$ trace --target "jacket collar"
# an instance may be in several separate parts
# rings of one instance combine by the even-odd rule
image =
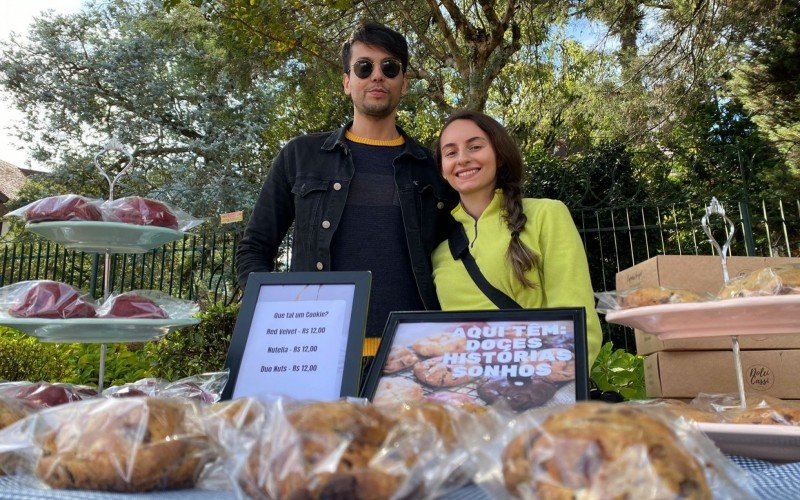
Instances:
[[[417,159],[424,160],[427,156],[426,151],[418,143],[405,133],[401,127],[396,126],[399,133],[403,136],[405,141],[404,145],[404,149],[401,155],[410,155]],[[345,131],[351,127],[353,122],[351,121],[339,129],[331,133],[323,144],[321,149],[327,151],[333,151],[337,146],[344,149]]]
[[[495,213],[502,213],[504,200],[504,195],[502,189],[497,188],[494,192],[494,195],[489,204],[481,215],[478,220],[486,218],[493,217]],[[451,215],[459,222],[463,225],[471,227],[477,222],[463,207],[460,201],[451,211]]]

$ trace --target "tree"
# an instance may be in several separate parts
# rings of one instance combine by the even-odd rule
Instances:
[[[0,62],[0,84],[11,93],[14,104],[28,117],[24,127],[17,127],[18,137],[28,145],[34,157],[54,170],[47,186],[55,190],[78,189],[85,195],[106,196],[105,182],[94,170],[92,159],[109,137],[116,137],[135,152],[135,169],[121,181],[116,196],[135,194],[152,196],[170,202],[200,216],[251,206],[272,155],[285,137],[272,131],[283,128],[280,106],[281,92],[275,88],[278,83],[268,78],[254,78],[249,86],[238,85],[229,72],[230,52],[196,8],[176,8],[166,16],[158,2],[150,1],[101,3],[69,16],[46,15],[34,22],[26,40],[16,41],[3,50]],[[29,196],[55,194],[46,190],[40,193],[28,192]]]
[[[800,174],[800,2],[796,0],[784,0],[775,14],[756,31],[744,55],[744,61],[735,72],[732,84],[733,92],[741,99],[746,109],[752,113],[752,120],[759,125],[785,155],[795,175]]]
[[[566,192],[594,192],[590,205],[613,200],[633,202],[633,197],[604,195],[590,184],[593,164],[582,161],[588,155],[617,166],[628,162],[636,175],[636,200],[678,196],[676,181],[686,179],[721,185],[730,176],[718,170],[692,171],[705,163],[683,152],[681,141],[693,144],[716,126],[698,118],[709,129],[687,132],[705,103],[726,101],[726,79],[736,62],[736,51],[759,26],[759,16],[775,9],[774,3],[751,0],[711,1],[592,0],[587,2],[514,0],[308,0],[139,0],[89,4],[81,14],[66,17],[46,16],[33,25],[27,41],[20,41],[2,51],[0,83],[14,94],[14,103],[30,117],[19,134],[38,158],[55,168],[54,178],[26,190],[27,197],[73,189],[100,196],[106,189],[91,167],[92,156],[112,134],[134,149],[138,167],[122,186],[122,194],[146,194],[165,199],[199,215],[250,207],[272,158],[282,144],[295,135],[335,128],[345,123],[352,107],[342,88],[341,43],[359,22],[375,18],[403,31],[412,48],[411,90],[401,104],[399,123],[424,144],[433,141],[445,116],[455,107],[481,108],[501,120],[517,139],[526,157],[569,173],[585,167],[579,175],[552,175],[548,182],[561,178]],[[747,182],[766,181],[763,191],[790,185],[800,174],[753,163]],[[570,23],[576,19],[592,20],[604,33],[593,43],[576,41]],[[743,139],[757,136],[747,127],[733,128]],[[750,162],[773,161],[764,155],[748,156]],[[724,121],[723,113],[707,115]]]
[[[687,201],[695,200],[707,203],[713,196],[721,200],[737,200],[766,198],[778,196],[794,196],[800,188],[800,182],[781,175],[786,172],[786,165],[775,147],[748,116],[739,100],[717,97],[698,104],[694,110],[678,125],[673,128],[670,136],[665,138],[664,146],[672,166],[671,173],[676,185]]]
[[[271,56],[281,56],[309,63],[314,60],[320,65],[335,67],[339,66],[338,49],[348,34],[363,20],[376,19],[396,27],[402,27],[416,53],[410,71],[416,90],[432,102],[439,111],[447,113],[456,107],[483,109],[494,81],[523,45],[534,45],[544,42],[551,24],[566,19],[566,3],[558,0],[535,2],[520,0],[486,0],[476,1],[438,0],[358,1],[319,0],[302,2],[287,0],[244,2],[234,0],[185,0],[204,9],[208,17],[226,28],[232,41],[256,48],[267,47]],[[170,8],[180,5],[183,0],[166,0],[165,5]]]
[[[575,136],[589,137],[588,142],[623,140],[636,146],[651,145],[660,133],[681,120],[684,113],[709,97],[721,84],[720,78],[733,68],[736,49],[760,22],[760,18],[776,9],[776,1],[731,0],[590,0],[581,2],[566,0],[362,0],[358,1],[318,0],[299,2],[292,0],[166,0],[167,9],[187,2],[198,6],[229,35],[227,39],[240,50],[264,53],[263,65],[269,70],[290,60],[302,65],[317,83],[332,75],[317,68],[337,68],[340,44],[357,23],[373,18],[401,30],[409,39],[413,54],[410,72],[413,81],[410,103],[424,112],[401,115],[401,121],[428,129],[430,122],[438,123],[455,108],[488,110],[495,115],[511,116],[519,137],[532,143],[543,139],[549,148],[557,140],[575,144]],[[605,29],[593,47],[583,48],[569,37],[570,22],[580,19],[589,20]],[[572,63],[582,74],[566,71]],[[536,120],[526,118],[524,113],[538,115]]]

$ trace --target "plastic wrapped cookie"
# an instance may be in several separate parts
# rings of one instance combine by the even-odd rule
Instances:
[[[23,220],[30,223],[56,221],[102,221],[103,217],[99,207],[100,201],[94,200],[75,194],[69,194],[47,197],[36,201],[9,213],[8,215],[22,216]]]
[[[676,399],[650,399],[648,400],[637,400],[624,403],[625,404],[636,406],[650,406],[662,408],[666,410],[677,418],[681,418],[695,422],[714,423],[718,423],[723,421],[721,414],[712,410],[698,406],[692,405]]]
[[[667,287],[644,287],[618,294],[618,301],[620,309],[626,309],[653,305],[707,301],[709,298],[689,290],[671,288]]]
[[[90,401],[55,408],[39,414],[51,429],[40,436],[41,454],[35,468],[35,475],[52,488],[129,492],[139,492],[193,487],[205,464],[212,460],[214,455],[204,431],[196,406],[188,401],[153,398],[127,398]]]
[[[25,418],[33,412],[31,408],[23,402],[16,399],[4,397],[0,396],[0,431]],[[0,451],[0,476],[15,473],[22,465],[20,457],[13,453],[9,453]]]
[[[527,412],[510,421],[494,441],[478,452],[487,465],[477,481],[491,496],[532,499],[607,498],[710,499],[716,496],[720,498],[751,498],[753,493],[746,479],[695,426],[675,417],[659,407],[582,402],[574,405]]]
[[[98,393],[92,388],[87,386],[64,383],[51,383],[42,381],[36,382],[11,382],[0,384],[0,397],[13,399],[23,403],[28,407],[35,410],[51,407],[98,397]]]
[[[204,222],[204,220],[195,218],[183,211],[164,202],[138,196],[132,196],[104,202],[100,207],[105,221],[137,225],[162,227],[175,230],[186,231]]]
[[[312,403],[289,409],[273,418],[270,426],[264,428],[251,447],[237,474],[238,484],[247,497],[261,499],[284,498],[352,498],[373,500],[401,497],[411,498],[424,487],[423,475],[413,472],[424,464],[431,474],[435,463],[435,455],[426,449],[436,450],[436,434],[430,426],[414,426],[410,424],[398,424],[397,420],[378,411],[372,406],[355,402],[337,401]]]
[[[152,226],[159,226],[177,230],[179,227],[178,220],[172,209],[162,202],[137,196],[133,196],[105,202],[102,206],[105,215],[105,219],[112,222],[118,222],[137,225]]]
[[[96,317],[96,305],[87,295],[67,284],[49,280],[36,280],[19,282],[0,289],[0,311],[6,310],[8,315],[19,318],[36,318],[57,319],[90,318]]]
[[[717,293],[718,297],[723,299],[764,296],[800,294],[800,264],[787,264],[785,265],[762,268],[733,279]]]

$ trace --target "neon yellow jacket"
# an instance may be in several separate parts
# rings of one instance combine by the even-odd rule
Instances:
[[[527,288],[514,277],[512,268],[505,256],[511,238],[511,234],[501,214],[503,203],[503,191],[497,190],[491,202],[476,222],[459,204],[452,212],[455,219],[463,225],[470,243],[470,251],[482,273],[490,283],[526,308],[585,307],[587,320],[587,344],[590,368],[599,351],[603,339],[590,279],[588,265],[582,241],[567,207],[560,200],[523,198],[523,209],[528,219],[520,238],[539,258],[536,267],[528,272],[528,279],[536,284],[536,288]],[[442,310],[488,310],[497,308],[476,285],[461,262],[452,258],[446,239],[432,254],[434,282]]]

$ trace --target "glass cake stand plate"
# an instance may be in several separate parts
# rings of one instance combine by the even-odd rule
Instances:
[[[796,333],[800,322],[800,295],[780,295],[774,296],[739,298],[695,303],[683,303],[656,305],[608,312],[605,319],[609,322],[624,325],[657,335],[660,339],[692,338],[722,336],[781,334]]]
[[[162,336],[178,328],[198,324],[200,318],[168,319],[135,319],[113,318],[87,318],[65,319],[24,318],[2,317],[0,321],[0,325],[11,327],[22,331],[44,342],[50,342],[69,343],[73,342],[86,343],[118,343],[141,342],[152,340]]]
[[[181,231],[157,226],[144,226],[114,222],[92,221],[57,221],[49,222],[26,223],[26,229],[73,250],[94,253],[143,253],[168,243],[182,238],[185,233]]]
[[[713,441],[721,451],[728,454],[768,460],[785,461],[800,461],[800,427],[783,425],[738,424],[720,423],[697,423],[698,427]]]

